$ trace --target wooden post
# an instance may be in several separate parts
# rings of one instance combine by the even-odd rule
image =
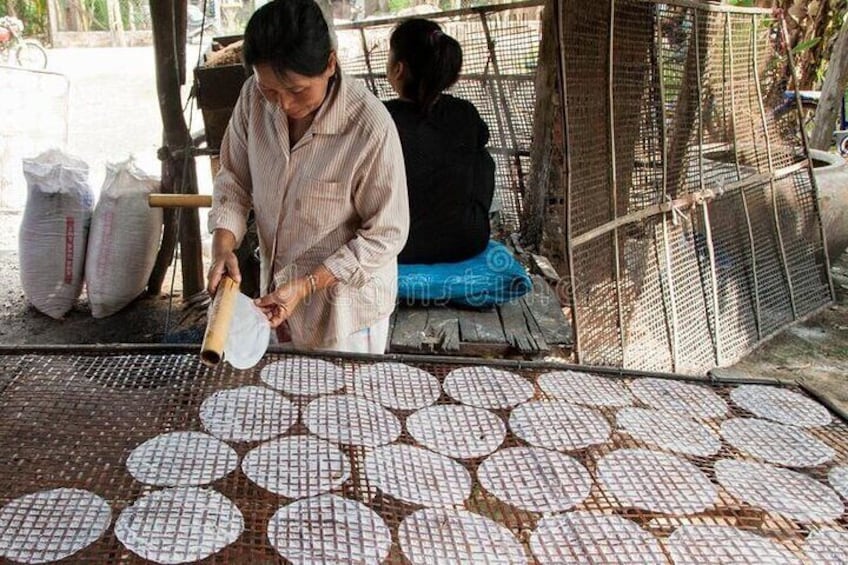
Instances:
[[[522,227],[522,243],[528,246],[537,246],[550,260],[553,254],[561,275],[565,272],[562,268],[566,242],[555,234],[562,233],[561,229],[565,222],[565,217],[549,218],[548,212],[549,200],[564,201],[564,189],[558,184],[562,177],[562,160],[563,128],[554,128],[561,112],[560,95],[557,79],[558,74],[557,27],[555,0],[546,0],[542,18],[542,32],[535,81],[536,98],[534,112],[533,138],[534,142],[531,146],[531,169],[524,197],[523,216],[520,223]],[[550,241],[544,241],[547,234],[551,234]],[[552,249],[544,248],[543,243],[550,245]],[[547,230],[549,221],[554,224]],[[554,139],[558,132],[559,137]]]
[[[108,25],[112,41],[112,46],[126,47],[127,45],[126,38],[124,34],[124,30],[122,16],[119,1],[117,0],[107,0],[107,17]]]
[[[843,97],[848,81],[848,19],[846,17],[833,48],[821,93],[820,99],[815,112],[814,128],[809,140],[809,144],[812,148],[826,151],[831,145],[833,137],[833,128],[842,109]]]
[[[58,16],[59,18],[58,7],[56,4],[56,0],[48,0],[46,3],[46,7],[48,19],[48,38],[51,46],[56,48],[56,44],[58,29]]]
[[[196,172],[194,159],[188,152],[191,145],[191,138],[183,115],[180,92],[180,68],[178,57],[180,50],[177,43],[180,35],[177,28],[178,14],[186,12],[186,0],[169,1],[161,0],[150,0],[156,67],[156,78],[159,104],[163,125],[163,148],[159,151],[162,162],[162,192],[197,194]],[[183,296],[188,297],[198,293],[205,287],[204,283],[198,213],[196,209],[184,209],[179,212],[179,236],[183,284]],[[170,225],[165,225],[165,237],[148,284],[148,291],[158,294],[168,265],[174,248],[167,249],[166,244],[173,245],[169,239],[169,231],[174,229],[175,215],[169,215]]]

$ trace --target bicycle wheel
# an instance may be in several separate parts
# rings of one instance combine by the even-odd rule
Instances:
[[[33,40],[24,40],[17,48],[15,55],[18,65],[25,68],[38,70],[45,69],[47,65],[47,52],[39,43]]]
[[[844,135],[838,140],[837,147],[839,154],[843,157],[848,157],[848,135]]]

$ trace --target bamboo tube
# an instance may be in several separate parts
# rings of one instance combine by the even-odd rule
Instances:
[[[207,316],[207,324],[200,355],[201,360],[206,366],[215,367],[222,359],[234,311],[235,304],[239,290],[239,284],[229,277],[224,276],[220,282]]]
[[[150,207],[167,208],[181,207],[182,208],[190,208],[211,207],[213,198],[209,195],[187,194],[177,194],[153,193],[148,196],[148,203]]]

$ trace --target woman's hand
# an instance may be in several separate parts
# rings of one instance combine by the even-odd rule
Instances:
[[[261,309],[268,319],[271,327],[276,328],[289,318],[301,301],[309,295],[311,291],[311,286],[309,282],[306,278],[299,278],[282,286],[270,293],[260,298],[255,300],[255,304]]]
[[[237,283],[241,283],[241,276],[237,258],[233,251],[236,243],[235,237],[229,230],[219,229],[214,230],[212,248],[213,261],[207,276],[207,291],[210,295],[214,295],[223,276],[227,275]]]
[[[221,253],[214,259],[207,276],[207,291],[210,295],[214,295],[224,275],[231,277],[237,283],[241,283],[241,276],[236,255],[231,251],[225,253]]]

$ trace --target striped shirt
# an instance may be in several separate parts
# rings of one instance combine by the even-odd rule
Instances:
[[[405,244],[409,223],[408,201],[403,156],[396,128],[384,106],[363,85],[339,73],[307,133],[290,149],[288,121],[280,107],[265,100],[251,76],[243,87],[221,145],[221,170],[215,178],[213,204],[209,216],[209,231],[221,228],[231,231],[239,243],[246,232],[246,216],[254,208],[261,255],[261,289],[263,294],[296,278],[304,276],[323,264],[340,282],[305,299],[288,318],[295,347],[332,349],[334,343],[390,315],[395,307],[397,279],[396,257]]]

